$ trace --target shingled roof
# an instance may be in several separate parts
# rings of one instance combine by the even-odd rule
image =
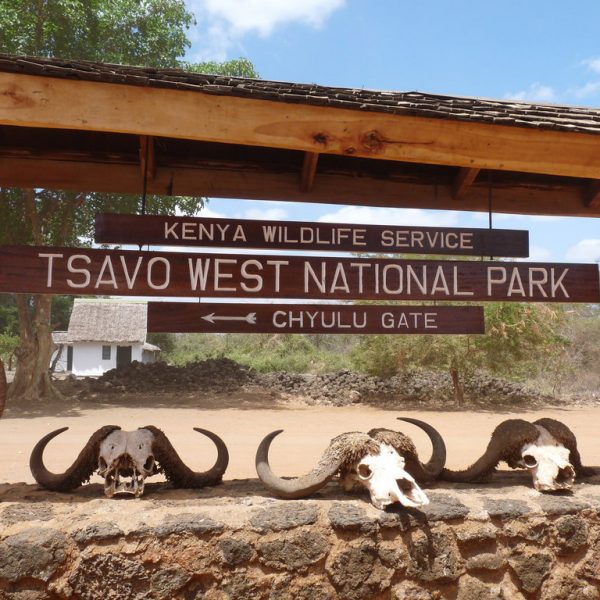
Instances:
[[[412,91],[403,92],[331,87],[309,84],[282,82],[193,73],[177,69],[161,69],[49,58],[18,57],[0,54],[0,71],[61,78],[193,91],[206,94],[241,97],[279,102],[327,106],[354,110],[386,113],[554,130],[600,134],[600,109],[515,101],[449,96]]]
[[[80,299],[75,299],[68,329],[67,342],[141,343],[145,343],[147,332],[147,302],[136,301],[92,300]]]

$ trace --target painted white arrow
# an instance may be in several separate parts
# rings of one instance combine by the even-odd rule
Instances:
[[[256,313],[250,313],[245,316],[216,316],[214,312],[200,318],[206,320],[212,324],[216,321],[244,321],[250,324],[256,324],[257,316],[256,318]]]

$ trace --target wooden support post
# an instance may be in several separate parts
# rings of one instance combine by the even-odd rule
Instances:
[[[303,162],[300,181],[300,191],[304,193],[312,191],[314,182],[319,155],[319,153],[313,152],[305,152]]]
[[[461,199],[467,192],[473,183],[480,171],[478,168],[472,168],[460,167],[452,186],[452,197],[455,201]]]
[[[152,181],[156,178],[156,164],[155,160],[154,137],[152,136],[142,135],[140,138],[140,148],[139,152],[140,156],[140,163],[143,178],[146,171],[148,179]],[[147,172],[145,162],[147,155],[148,160]]]
[[[600,180],[592,180],[585,189],[583,201],[585,206],[589,208],[600,208]]]

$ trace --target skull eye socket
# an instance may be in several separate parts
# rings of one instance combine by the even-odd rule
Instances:
[[[99,466],[100,470],[104,470],[107,468],[107,464],[104,458],[103,457],[99,457]]]
[[[146,460],[143,466],[144,470],[149,471],[151,471],[154,465],[154,458],[151,454]]]
[[[527,454],[522,456],[523,460],[523,461],[526,466],[527,467],[532,468],[536,466],[537,465],[537,461],[535,457],[531,455]]]
[[[357,469],[359,477],[363,480],[367,480],[371,478],[373,473],[372,472],[371,468],[367,465],[363,464],[359,464]]]

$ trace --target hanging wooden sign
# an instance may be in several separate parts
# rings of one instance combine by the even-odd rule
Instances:
[[[469,301],[492,300],[558,302],[600,302],[599,273],[597,264],[568,264],[380,259],[363,257],[335,258],[296,256],[238,256],[230,254],[175,253],[20,246],[0,246],[0,292],[141,296],[219,297],[369,300],[450,300]]]
[[[485,331],[483,309],[479,306],[435,306],[316,304],[281,304],[148,302],[148,331],[175,333],[185,332],[218,333],[305,333],[358,334],[479,334]]]
[[[126,215],[105,213],[97,215],[95,225],[95,243],[138,244],[148,244],[165,246],[190,246],[294,250],[345,251],[369,253],[460,255],[524,257],[529,255],[528,232],[519,230],[422,227],[340,224],[306,222],[246,220],[145,215]]]

